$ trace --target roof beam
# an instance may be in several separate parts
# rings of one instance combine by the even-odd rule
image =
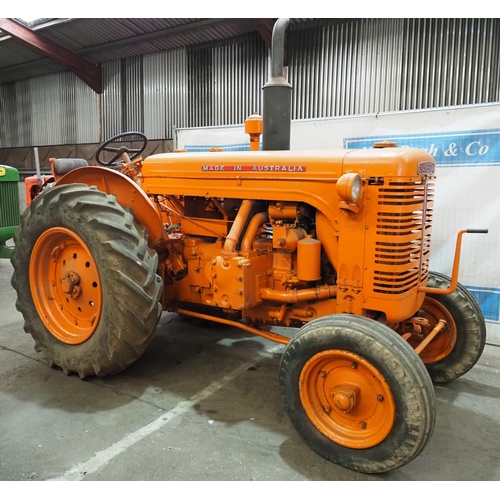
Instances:
[[[234,21],[235,20],[224,18],[213,18],[182,25],[163,29],[155,32],[132,36],[127,38],[104,43],[75,50],[72,54],[81,55],[92,56],[101,52],[120,48],[124,46],[130,46],[136,43],[158,39],[167,38],[172,35],[186,32],[191,33],[197,31],[201,31],[205,28]],[[17,71],[23,71],[50,65],[52,61],[45,58],[44,59],[27,62],[8,67],[10,72]],[[5,79],[0,72],[0,83],[13,80]]]
[[[272,33],[274,25],[277,19],[275,18],[249,18],[247,20],[251,27],[257,31],[263,39],[269,49],[272,47]]]
[[[74,53],[13,20],[8,18],[0,18],[0,29],[10,35],[16,40],[24,45],[29,49],[36,52],[45,57],[48,57],[65,68],[72,71],[98,94],[102,93],[102,77],[101,68],[92,64],[88,61]]]

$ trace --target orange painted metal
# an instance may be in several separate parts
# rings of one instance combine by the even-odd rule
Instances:
[[[225,243],[223,249],[223,254],[234,254],[236,246],[239,241],[243,228],[247,221],[254,202],[249,200],[243,200],[238,212],[236,219],[235,219],[230,231],[225,240]]]
[[[433,177],[420,173],[419,165],[432,163],[432,157],[424,151],[410,148],[386,147],[370,150],[213,152],[152,155],[127,173],[137,182],[112,170],[95,167],[74,170],[58,180],[58,184],[82,182],[116,196],[118,203],[133,210],[136,221],[147,228],[149,245],[159,254],[158,272],[164,280],[163,308],[175,311],[179,303],[214,307],[229,310],[243,318],[265,324],[296,326],[326,314],[343,313],[385,318],[388,323],[405,323],[417,313],[426,298],[431,222],[426,214],[432,212]],[[258,119],[247,123],[248,132],[257,134],[260,128]],[[353,184],[357,193],[350,195]]]
[[[300,398],[306,413],[313,424],[327,438],[345,447],[356,449],[367,449],[381,443],[389,434],[393,427],[396,415],[396,409],[392,393],[388,384],[378,369],[365,359],[350,351],[330,349],[318,353],[309,359],[302,369],[299,380]]]
[[[337,192],[342,200],[350,204],[354,204],[359,197],[361,193],[361,189],[354,195],[353,186],[357,181],[361,187],[360,176],[355,173],[348,173],[341,176],[336,186]]]
[[[83,183],[89,186],[96,186],[100,191],[114,195],[121,206],[134,210],[134,220],[148,229],[148,241],[150,246],[154,248],[158,244],[160,240],[166,237],[161,217],[156,207],[153,203],[140,187],[128,177],[118,172],[101,167],[86,167],[71,171],[56,181],[58,185],[77,183]]]
[[[260,289],[268,288],[283,292],[311,287],[307,282],[318,280],[318,258],[300,259],[300,273],[297,272],[297,242],[308,236],[299,223],[299,206],[306,206],[315,212],[317,238],[338,276],[338,288],[335,312],[365,315],[365,310],[382,311],[389,322],[403,321],[416,314],[426,295],[418,290],[426,284],[426,273],[419,282],[420,268],[428,263],[429,254],[427,246],[419,261],[411,254],[418,238],[425,246],[430,236],[430,224],[417,223],[426,202],[428,210],[432,208],[431,195],[428,202],[422,195],[427,188],[427,177],[418,174],[418,164],[432,161],[432,157],[422,150],[407,148],[386,148],[376,150],[295,151],[269,151],[167,154],[155,155],[144,160],[141,186],[150,197],[168,196],[187,208],[185,200],[221,199],[226,213],[231,214],[226,204],[237,202],[240,215],[232,236],[228,219],[196,218],[196,227],[192,222],[194,213],[185,210],[181,224],[184,235],[214,237],[225,242],[223,251],[215,241],[210,259],[240,251],[247,253],[248,266],[255,269],[254,273],[245,273],[243,282],[252,275],[252,283],[243,287],[237,281],[240,268],[233,268],[234,281],[226,279],[228,270],[211,268],[205,270],[214,289],[197,289],[175,284],[175,289],[165,295],[183,301],[221,306],[220,300],[238,310],[258,306]],[[238,246],[243,228],[239,222],[248,223],[252,215],[245,205],[250,202],[267,204],[273,244],[272,248],[267,247],[266,239],[259,238],[254,251],[251,236],[243,237],[241,251]],[[348,208],[334,186],[343,174],[354,174],[349,179],[359,177],[362,183],[361,194]],[[304,272],[309,264],[314,272]],[[224,274],[224,285],[217,283]],[[204,226],[211,231],[203,231],[197,226]],[[408,224],[413,224],[412,231],[407,231]],[[241,300],[236,300],[236,293],[241,293]],[[268,270],[273,272],[272,282]],[[203,244],[204,253],[209,249]]]
[[[337,293],[337,285],[324,285],[316,288],[308,289],[302,289],[298,290],[296,289],[285,291],[263,288],[260,291],[261,297],[266,300],[271,300],[279,302],[294,303],[303,301],[327,299],[335,297]]]
[[[258,230],[269,218],[267,212],[261,212],[253,216],[242,241],[241,248],[241,252],[248,252],[252,250],[252,246],[255,240],[256,235]]]
[[[268,210],[270,220],[279,220],[283,221],[287,220],[296,222],[299,218],[298,207],[297,203],[287,203],[280,202],[269,205]]]
[[[183,314],[189,316],[194,317],[205,320],[220,323],[239,328],[277,343],[287,345],[290,339],[281,335],[254,328],[242,323],[217,317],[191,311],[184,309],[180,308],[176,310],[179,314]]]
[[[458,273],[460,260],[462,237],[464,233],[468,232],[468,230],[460,230],[457,237],[453,267],[452,271],[450,287],[446,289],[440,288],[423,287],[419,287],[419,291],[422,292],[436,294],[445,295],[453,293],[456,289],[458,281]]]
[[[439,322],[435,327],[419,345],[415,348],[415,352],[419,355],[436,336],[446,325],[445,321],[441,319]]]
[[[318,281],[321,277],[321,241],[308,237],[297,242],[297,278],[302,281]]]
[[[245,133],[250,134],[250,151],[258,151],[260,146],[260,137],[263,131],[263,120],[261,116],[256,113],[254,113],[246,119],[245,124]]]
[[[29,206],[33,200],[39,193],[41,187],[39,183],[39,179],[36,175],[25,178],[24,185],[25,183],[25,192],[26,206]],[[45,185],[53,176],[43,175],[41,179]]]
[[[432,297],[426,296],[423,304],[421,308],[425,317],[429,322],[428,332],[424,339],[412,336],[407,340],[416,350],[425,364],[433,363],[439,361],[449,355],[456,343],[457,339],[457,327],[452,315],[443,305]],[[443,319],[446,323],[446,327],[439,330],[434,337],[429,340],[418,352],[417,350],[422,344],[422,340],[426,340],[441,323]]]
[[[98,325],[102,310],[102,286],[99,271],[92,254],[87,245],[75,232],[63,227],[54,227],[44,232],[38,239],[33,248],[30,261],[30,288],[35,307],[42,321],[50,333],[57,339],[66,344],[81,344],[91,337]]]
[[[342,172],[342,163],[347,151],[338,151],[329,152],[307,151],[226,152],[209,154],[205,153],[162,154],[150,156],[144,160],[141,186],[147,194],[166,194],[180,196],[188,196],[247,199],[256,200],[307,202],[334,218],[331,200],[336,180]]]

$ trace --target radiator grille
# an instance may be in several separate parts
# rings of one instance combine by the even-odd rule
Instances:
[[[20,211],[19,201],[18,182],[16,181],[0,182],[0,227],[11,227],[19,225]]]
[[[425,180],[414,182],[391,182],[387,185],[380,188],[378,194],[378,207],[376,233],[374,280],[374,292],[388,294],[402,294],[414,288],[427,278],[429,265],[431,228],[432,224],[434,184]]]

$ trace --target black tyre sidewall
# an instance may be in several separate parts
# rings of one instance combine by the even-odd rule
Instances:
[[[124,308],[120,295],[128,292],[120,284],[117,267],[120,263],[115,254],[103,241],[102,231],[95,224],[95,214],[83,208],[78,208],[60,210],[63,205],[39,198],[23,214],[24,225],[17,238],[13,259],[15,269],[13,283],[18,293],[18,307],[25,317],[25,329],[34,337],[36,344],[35,348],[40,348],[51,363],[62,367],[66,373],[76,373],[105,375],[121,371],[139,356],[124,340],[125,332],[131,329],[130,316]],[[63,227],[73,231],[80,236],[88,247],[97,265],[102,287],[102,308],[98,325],[89,339],[79,345],[69,345],[61,342],[51,334],[39,317],[31,294],[29,272],[32,249],[39,237],[47,230],[54,227]],[[124,244],[132,250],[143,239],[131,216],[118,203],[113,203],[107,218],[118,223],[128,220],[131,224],[127,231],[130,235],[130,241]],[[80,204],[85,206],[87,193],[95,194],[96,190],[81,185],[59,186],[62,195],[67,193],[71,196],[76,187],[80,186],[81,198]],[[112,352],[120,353],[113,360],[109,359]],[[131,303],[128,308],[133,308],[136,304]],[[103,193],[97,192],[101,195],[111,198]]]
[[[486,327],[483,314],[476,300],[464,286],[458,283],[456,291],[448,295],[430,294],[428,295],[441,304],[453,317],[457,331],[456,342],[451,352],[443,359],[434,363],[427,363],[426,367],[434,381],[443,383],[457,378],[468,372],[478,361],[484,349],[486,338]],[[430,272],[428,286],[445,288],[450,285],[451,280],[448,276],[434,272]],[[465,302],[464,308],[460,307],[460,301]]]
[[[294,338],[285,351],[280,369],[282,393],[290,419],[299,433],[316,452],[325,458],[346,468],[369,473],[380,473],[400,467],[414,459],[423,448],[432,434],[435,417],[435,400],[431,381],[421,361],[411,348],[393,332],[383,325],[361,318],[356,330],[346,325],[353,319],[342,314],[331,318],[341,320],[337,326],[322,326],[319,322],[325,318],[317,320],[318,325],[309,324],[301,330],[301,335]],[[368,449],[357,450],[342,446],[332,441],[319,432],[309,419],[300,401],[299,379],[303,366],[313,355],[328,349],[340,349],[358,354],[376,367],[383,376],[391,389],[396,407],[396,416],[393,428],[385,440],[378,445]],[[376,339],[369,331],[373,327],[396,339],[395,346],[388,342],[381,342],[378,334]],[[300,343],[299,349],[294,349],[294,344]],[[283,366],[284,360],[288,366]]]

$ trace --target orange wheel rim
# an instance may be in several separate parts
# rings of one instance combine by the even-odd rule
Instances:
[[[100,277],[95,261],[87,245],[77,234],[67,228],[55,227],[44,232],[38,239],[33,248],[30,261],[30,287],[35,307],[42,321],[52,335],[60,341],[67,344],[81,344],[91,337],[98,324],[102,307],[102,289]]]
[[[301,401],[307,415],[316,428],[329,439],[345,447],[357,449],[366,449],[377,445],[387,437],[394,425],[396,410],[391,390],[381,373],[371,364],[361,357],[349,351],[331,349],[320,352],[308,360],[301,371],[299,383]]]
[[[425,313],[424,317],[429,321],[429,327],[427,327],[425,333],[430,333],[441,319],[446,320],[446,327],[437,334],[436,336],[420,354],[422,361],[426,364],[433,363],[441,360],[448,356],[456,344],[457,336],[457,331],[456,324],[453,317],[443,305],[432,297],[427,296],[421,308]],[[410,338],[409,342],[415,349],[422,340]]]

